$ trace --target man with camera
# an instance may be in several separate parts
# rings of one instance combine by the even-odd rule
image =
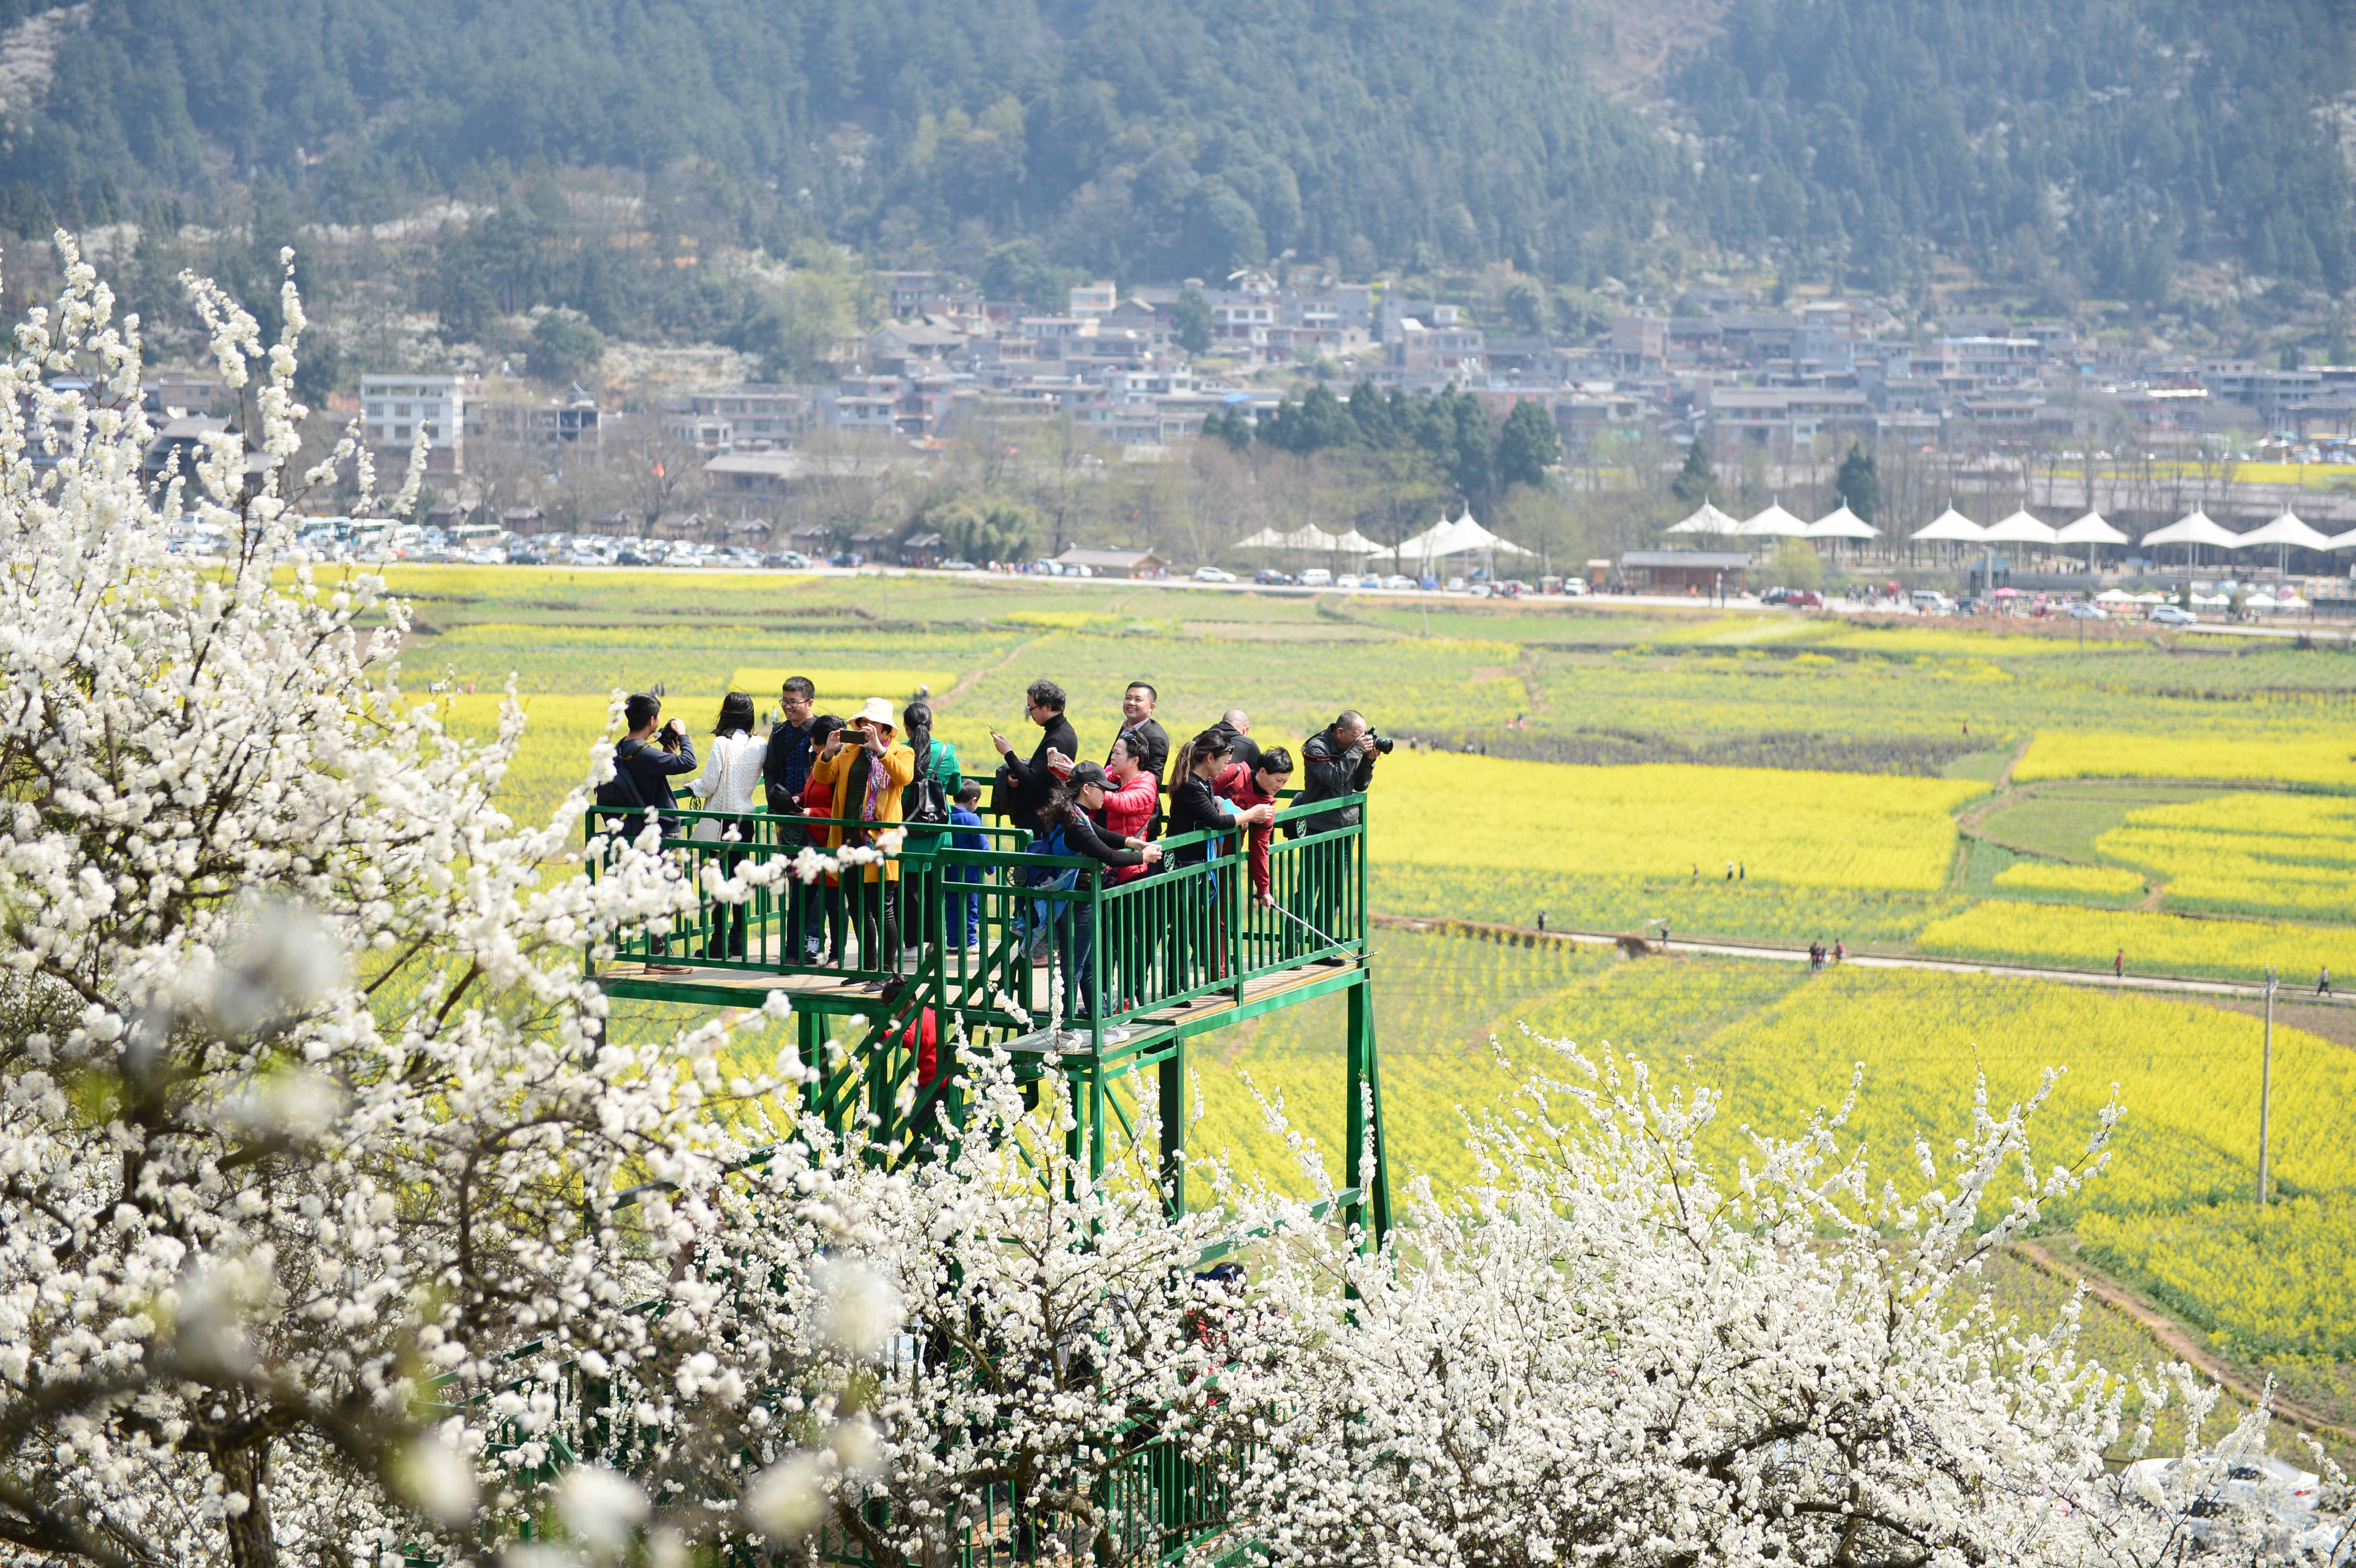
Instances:
[[[1361,793],[1368,789],[1376,756],[1392,751],[1394,741],[1377,734],[1361,713],[1354,709],[1342,712],[1333,723],[1304,742],[1301,759],[1306,779],[1294,803],[1297,807]],[[1300,819],[1297,826],[1288,825],[1290,837],[1308,836],[1355,825],[1362,819],[1359,807],[1351,805]]]
[[[661,702],[659,695],[639,692],[626,699],[624,719],[629,730],[614,752],[616,777],[598,788],[599,805],[639,814],[649,808],[664,814],[679,809],[670,781],[674,775],[695,773],[700,766],[686,725],[677,719],[660,724]],[[664,837],[677,837],[681,829],[679,819],[665,814],[659,818]],[[629,831],[635,832],[640,824],[633,823]]]

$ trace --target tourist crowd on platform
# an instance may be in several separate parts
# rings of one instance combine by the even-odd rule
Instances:
[[[1002,828],[997,847],[1093,860],[1103,881],[1117,886],[1211,858],[1215,844],[1241,834],[1252,899],[1275,908],[1270,850],[1282,798],[1301,774],[1295,806],[1344,799],[1368,788],[1376,757],[1391,748],[1356,710],[1346,710],[1294,752],[1253,741],[1249,714],[1237,707],[1176,747],[1155,716],[1161,695],[1151,681],[1131,681],[1122,694],[1120,725],[1099,763],[1084,757],[1061,685],[1040,678],[1025,689],[1026,719],[1039,732],[1028,753],[996,729],[989,738],[1000,759],[984,784],[935,732],[932,706],[922,696],[900,708],[871,696],[848,719],[820,710],[812,680],[787,677],[765,727],[748,693],[728,693],[701,756],[685,722],[664,719],[659,693],[630,696],[612,779],[598,790],[601,808],[658,815],[664,837],[739,844],[749,838],[714,813],[808,820],[808,827],[778,823],[761,840],[786,851],[883,848],[896,832],[902,850],[824,885],[788,891],[784,951],[806,964],[846,964],[854,940],[864,967],[897,967],[896,956],[920,934],[916,894],[946,900],[948,944],[971,949],[981,940],[980,864],[949,864],[936,870],[910,848],[990,848],[985,812]],[[702,959],[743,959],[747,953],[744,905],[718,906]],[[1312,835],[1356,823],[1358,807],[1344,804],[1287,818],[1287,836]],[[716,856],[732,875],[748,851],[721,848]],[[691,827],[680,815],[682,789],[700,807]]]

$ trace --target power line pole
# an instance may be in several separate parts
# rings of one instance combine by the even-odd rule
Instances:
[[[2265,1015],[2262,1065],[2261,1097],[2257,1172],[2257,1203],[2262,1210],[2268,1201],[2271,1049],[2275,997],[2279,980],[2275,966],[2267,965],[2265,991]]]

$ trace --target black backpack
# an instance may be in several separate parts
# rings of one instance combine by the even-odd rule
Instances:
[[[928,734],[921,749],[916,755],[916,775],[912,782],[913,800],[904,816],[909,825],[945,826],[949,823],[949,807],[945,789],[930,766],[932,744]]]
[[[616,812],[643,813],[648,805],[632,773],[622,763],[646,748],[645,742],[626,740],[615,750],[615,775],[596,788],[595,803],[599,807]]]

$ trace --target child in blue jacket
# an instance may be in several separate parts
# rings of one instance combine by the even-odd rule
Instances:
[[[959,883],[979,884],[982,879],[982,868],[968,864],[946,869],[948,903],[944,929],[949,942],[969,949],[979,946],[980,901],[978,893],[958,891]],[[949,812],[950,826],[949,847],[960,850],[985,850],[990,847],[977,809],[981,796],[980,782],[969,777],[962,782]]]

